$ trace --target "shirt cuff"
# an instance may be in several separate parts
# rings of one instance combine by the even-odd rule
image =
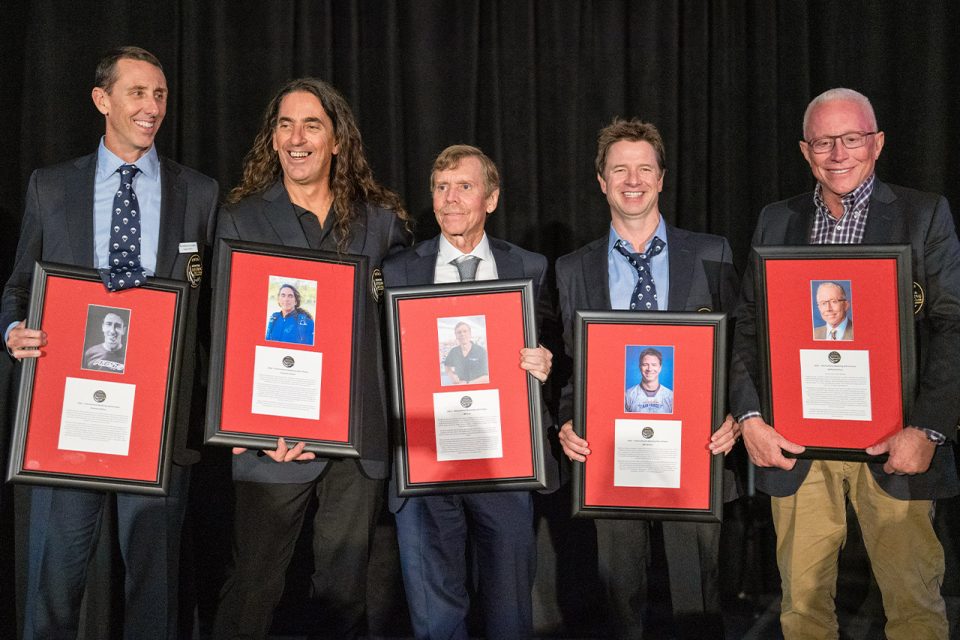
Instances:
[[[747,419],[757,417],[762,418],[762,414],[758,411],[754,410],[753,411],[749,411],[742,414],[736,418],[737,422],[741,423]]]

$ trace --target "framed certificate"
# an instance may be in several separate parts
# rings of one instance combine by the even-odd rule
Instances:
[[[332,457],[360,457],[360,416],[359,351],[364,340],[377,340],[379,336],[364,336],[362,318],[366,310],[367,257],[230,240],[219,241],[214,301],[210,380],[208,392],[205,441],[213,444],[261,449],[275,449],[279,436],[290,442],[306,442],[305,450]]]
[[[914,329],[912,303],[916,295],[922,301],[924,291],[911,288],[911,257],[909,245],[818,245],[782,247],[756,247],[753,256],[761,381],[761,401],[765,418],[786,438],[807,448],[801,457],[855,460],[872,460],[863,450],[903,429],[914,396],[915,374]]]
[[[583,517],[720,522],[722,515],[723,455],[712,455],[708,447],[712,433],[722,424],[725,414],[726,364],[726,315],[718,313],[697,313],[610,311],[577,311],[575,323],[574,402],[574,430],[589,443],[591,453],[583,464],[573,464],[573,515]]]
[[[519,367],[520,348],[537,346],[532,281],[525,279],[387,289],[387,317],[393,397],[393,412],[397,421],[395,465],[399,495],[403,496],[476,491],[542,489],[546,485],[539,381]]]
[[[46,331],[49,340],[40,358],[24,358],[7,479],[16,482],[166,495],[171,463],[183,336],[186,321],[187,283],[151,277],[146,285],[117,292],[107,292],[96,270],[38,261],[34,270],[27,327]]]

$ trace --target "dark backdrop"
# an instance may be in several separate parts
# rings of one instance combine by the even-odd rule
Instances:
[[[158,143],[161,152],[217,178],[224,191],[235,184],[267,99],[289,78],[310,74],[329,80],[346,95],[358,118],[372,165],[381,181],[399,191],[418,222],[418,237],[435,234],[427,185],[430,162],[441,148],[456,142],[476,143],[495,159],[503,172],[502,204],[488,226],[492,233],[554,258],[604,233],[609,218],[592,169],[596,131],[615,115],[638,116],[658,124],[667,144],[667,178],[660,206],[668,220],[685,228],[727,235],[742,266],[760,206],[809,188],[813,182],[797,148],[802,113],[810,97],[835,85],[854,87],[871,97],[888,141],[878,167],[883,179],[945,194],[960,208],[960,186],[957,181],[960,89],[960,3],[870,1],[816,2],[756,0],[534,1],[401,0],[260,2],[184,0],[150,3],[110,0],[3,0],[0,4],[0,277],[4,282],[13,259],[26,182],[32,169],[93,151],[104,125],[89,99],[95,63],[104,50],[120,44],[138,44],[156,53],[164,64],[172,96]],[[10,487],[0,494],[0,570],[10,565]],[[0,385],[5,384],[10,366],[0,362]],[[3,598],[5,620],[13,599]]]

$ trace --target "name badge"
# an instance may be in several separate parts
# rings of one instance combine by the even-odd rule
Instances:
[[[179,245],[179,254],[194,253],[198,252],[198,246],[197,242],[180,242]]]

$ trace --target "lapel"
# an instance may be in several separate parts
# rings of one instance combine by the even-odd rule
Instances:
[[[503,241],[488,236],[490,245],[496,264],[498,279],[520,279],[525,277],[522,260],[519,256],[514,254],[510,245]]]
[[[282,182],[278,181],[261,196],[266,202],[262,214],[276,235],[279,244],[286,246],[309,248],[308,242],[293,205],[290,201]]]
[[[610,310],[608,259],[607,255],[608,235],[594,242],[595,246],[585,253],[582,258],[582,270],[587,300],[587,308],[594,310]]]
[[[351,224],[350,235],[350,241],[346,252],[350,254],[362,255],[367,236],[368,214],[367,205],[362,205],[356,204],[357,211],[356,216]]]
[[[900,207],[896,202],[896,196],[886,184],[876,180],[871,196],[866,227],[864,233],[862,244],[880,244],[898,241],[909,242],[909,235],[904,233],[899,239],[893,231],[901,228],[906,219]]]
[[[74,164],[76,170],[69,174],[64,187],[64,206],[66,222],[66,231],[72,241],[67,244],[73,249],[73,264],[96,267],[93,248],[93,203],[97,153],[95,153],[78,159]]]
[[[812,229],[813,221],[816,210],[812,194],[804,194],[801,198],[796,209],[790,206],[790,218],[787,223],[784,240],[784,245],[804,245],[809,244],[809,240]]]
[[[437,256],[439,249],[439,241],[440,235],[417,244],[414,249],[418,259],[410,261],[407,268],[407,280],[406,284],[414,285],[419,284],[432,284],[434,281]]]
[[[686,241],[687,233],[670,225],[666,225],[667,244],[669,267],[669,293],[667,305],[667,310],[684,310],[691,285],[694,271],[697,265],[695,256],[693,256],[689,245]]]
[[[158,241],[157,254],[156,274],[161,277],[170,278],[172,274],[172,270],[179,253],[179,242],[184,236],[184,217],[187,211],[184,189],[179,173],[179,166],[165,158],[161,158],[161,200],[160,233]],[[202,239],[195,239],[200,245]]]

